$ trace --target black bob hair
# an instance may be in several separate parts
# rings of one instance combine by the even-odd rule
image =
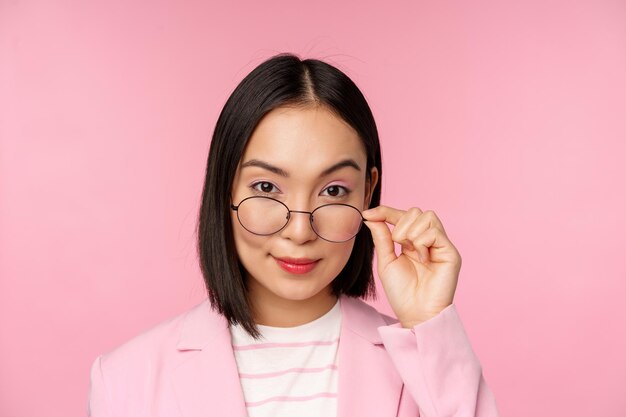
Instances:
[[[371,111],[362,93],[350,78],[334,66],[317,59],[301,59],[294,54],[282,53],[274,56],[261,63],[242,80],[229,97],[220,114],[214,130],[208,156],[205,179],[198,218],[197,230],[199,262],[212,308],[224,316],[230,324],[240,324],[253,338],[258,339],[260,335],[252,316],[245,277],[245,270],[238,258],[233,236],[230,211],[230,194],[233,180],[245,147],[255,128],[265,114],[280,106],[323,106],[345,121],[358,133],[367,154],[366,181],[370,184],[372,166],[378,169],[378,181],[372,193],[369,208],[380,205],[382,169],[379,139],[376,125]],[[347,263],[331,284],[333,295],[343,294],[353,297],[376,297],[376,289],[372,269],[374,246],[369,228],[361,227]]]

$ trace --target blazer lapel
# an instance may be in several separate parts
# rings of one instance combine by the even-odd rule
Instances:
[[[239,379],[237,366],[231,345],[231,337],[226,319],[212,310],[208,300],[191,310],[185,321],[177,348],[183,357],[182,362],[173,372],[172,379],[179,406],[184,417],[202,417],[215,416],[246,417],[247,413],[243,393]]]
[[[395,417],[397,413],[403,386],[403,382],[396,370],[383,344],[377,328],[388,324],[376,310],[360,299],[341,295],[342,325],[339,344],[338,361],[339,375],[338,398],[338,417],[360,416]]]
[[[226,319],[212,309],[207,299],[188,313],[183,324],[178,345],[181,362],[173,371],[172,382],[183,417],[202,417],[213,416],[248,417],[231,342],[231,337]],[[341,295],[342,322],[338,352],[339,381],[338,392],[338,417],[367,416],[386,417],[396,416],[403,384],[383,344],[377,328],[389,324],[375,309],[360,299]]]

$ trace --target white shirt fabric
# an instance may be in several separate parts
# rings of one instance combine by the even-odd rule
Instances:
[[[320,318],[300,326],[286,328],[257,325],[264,338],[256,342],[240,325],[230,326],[233,349],[239,373],[240,380],[249,417],[314,416],[335,417],[337,412],[338,374],[338,347],[341,325],[341,315],[339,298],[333,308]]]

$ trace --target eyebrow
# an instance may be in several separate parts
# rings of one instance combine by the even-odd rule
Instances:
[[[253,166],[262,168],[284,177],[289,177],[289,173],[278,167],[272,165],[264,161],[256,159],[252,159],[242,164],[241,168]],[[326,169],[320,174],[320,178],[328,175],[335,171],[345,167],[351,167],[355,169],[360,172],[362,170],[357,163],[352,159],[348,158],[338,162]]]

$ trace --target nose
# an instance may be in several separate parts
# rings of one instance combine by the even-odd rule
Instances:
[[[316,239],[317,235],[313,229],[310,220],[310,212],[294,210],[290,210],[290,217],[288,223],[281,231],[281,237],[292,240],[295,243],[302,244],[310,240]]]

